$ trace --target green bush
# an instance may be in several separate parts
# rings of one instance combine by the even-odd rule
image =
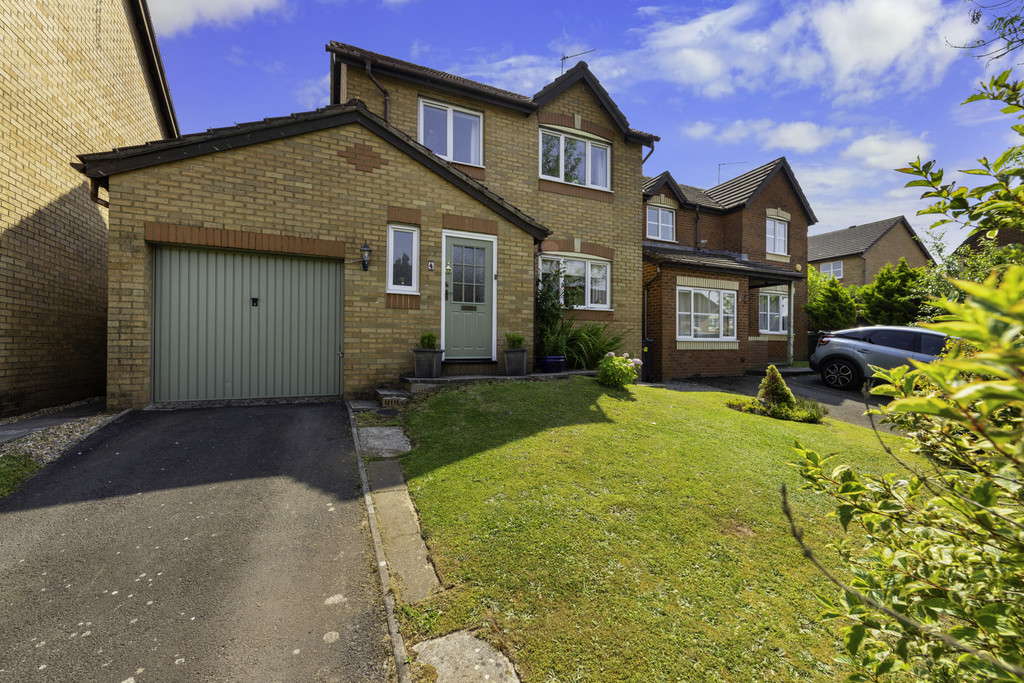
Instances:
[[[643,362],[639,359],[631,359],[627,352],[617,357],[613,352],[609,352],[599,361],[597,379],[600,384],[613,388],[622,388],[636,381],[639,369]]]
[[[429,332],[423,332],[420,337],[419,346],[424,349],[437,349],[437,345],[438,343],[436,334]]]
[[[865,319],[874,325],[905,325],[918,320],[924,300],[917,287],[923,269],[910,269],[904,258],[900,257],[898,264],[894,267],[887,264],[877,273],[873,281],[861,288],[858,293]]]
[[[770,365],[759,386],[759,392],[755,398],[744,398],[727,401],[727,406],[741,412],[762,415],[782,420],[819,424],[828,413],[828,409],[816,401],[794,397],[775,365]]]
[[[519,349],[523,347],[525,340],[524,335],[512,332],[505,332],[506,346],[509,349]]]
[[[766,372],[766,376],[762,380],[760,384],[757,399],[769,405],[790,406],[794,406],[796,401],[794,396],[775,365],[769,365]]]
[[[828,278],[821,287],[817,297],[813,300],[809,300],[805,307],[812,329],[823,330],[834,330],[852,327],[856,323],[857,313],[856,304],[848,291],[833,278]]]
[[[586,322],[579,324],[568,318],[563,326],[566,336],[565,354],[567,362],[567,367],[574,369],[593,369],[597,367],[600,360],[610,352],[615,352],[622,346],[622,337],[608,332],[608,324],[601,324],[594,322]]]

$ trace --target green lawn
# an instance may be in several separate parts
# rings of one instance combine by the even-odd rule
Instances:
[[[402,612],[403,631],[414,640],[481,625],[513,660],[525,681],[832,680],[842,678],[831,659],[841,651],[832,626],[815,624],[819,608],[813,593],[832,590],[799,553],[780,511],[779,485],[799,488],[800,478],[790,462],[794,438],[824,453],[843,452],[844,461],[871,472],[895,469],[869,430],[829,420],[823,425],[799,424],[736,412],[723,406],[728,395],[708,392],[683,393],[646,387],[611,392],[589,377],[562,381],[492,384],[441,393],[411,407],[406,415],[406,430],[416,447],[402,461],[439,576],[449,590]],[[823,545],[840,533],[827,501],[807,492],[793,491],[793,503],[811,542],[831,560]]]

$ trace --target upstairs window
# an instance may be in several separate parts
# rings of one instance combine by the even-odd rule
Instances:
[[[788,230],[788,223],[784,221],[773,218],[768,218],[766,230],[766,249],[767,253],[781,255],[788,255],[788,242],[787,238]]]
[[[832,262],[826,262],[819,265],[819,272],[823,275],[832,277],[838,280],[843,278],[843,261],[834,261]]]
[[[583,138],[545,129],[540,132],[540,176],[546,179],[599,189],[610,189],[610,146]]]
[[[759,329],[761,333],[784,333],[788,332],[789,299],[788,295],[767,293],[761,293],[759,297]]]
[[[647,212],[647,237],[653,239],[668,241],[675,241],[675,212],[670,209],[665,209],[648,207]]]
[[[444,159],[454,162],[482,166],[482,115],[478,112],[449,105],[420,99],[419,124],[419,142]]]
[[[574,257],[546,256],[541,258],[541,279],[558,278],[564,307],[569,308],[596,309],[610,309],[610,263],[606,261]]]

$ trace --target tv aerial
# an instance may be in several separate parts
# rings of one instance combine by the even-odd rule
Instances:
[[[572,55],[563,55],[561,58],[561,73],[564,74],[565,70],[564,68],[566,60],[576,57],[591,53],[596,51],[596,48],[588,50]]]

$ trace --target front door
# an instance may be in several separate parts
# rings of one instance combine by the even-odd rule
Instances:
[[[444,347],[446,359],[492,359],[493,349],[493,245],[492,241],[450,236],[446,238],[445,269],[445,318]]]

